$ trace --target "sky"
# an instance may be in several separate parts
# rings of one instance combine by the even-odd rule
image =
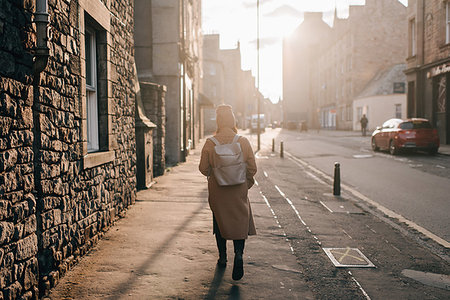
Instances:
[[[275,103],[282,97],[282,38],[289,35],[292,31],[300,25],[303,20],[303,12],[307,11],[316,12],[324,12],[324,20],[328,25],[332,26],[335,7],[339,18],[348,18],[349,5],[364,5],[366,0],[260,0],[260,47],[259,88],[263,95]],[[257,0],[202,0],[202,25],[204,34],[220,34],[220,49],[229,49],[236,48],[239,40],[242,60],[241,64],[243,70],[252,70],[252,74],[257,78],[257,51],[256,47],[257,35]],[[408,0],[398,0],[406,6]]]

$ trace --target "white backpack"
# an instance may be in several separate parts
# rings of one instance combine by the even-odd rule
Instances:
[[[242,184],[246,182],[246,165],[240,144],[237,142],[240,136],[236,134],[231,144],[223,144],[221,145],[217,139],[213,137],[209,138],[216,145],[214,149],[217,155],[215,157],[215,167],[213,169],[214,176],[220,186],[228,186]]]

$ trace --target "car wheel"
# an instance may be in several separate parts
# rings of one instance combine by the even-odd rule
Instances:
[[[391,140],[389,146],[389,151],[391,155],[397,155],[398,153],[398,149],[397,149],[393,140]]]
[[[438,151],[438,148],[434,147],[432,149],[431,147],[428,151],[429,154],[432,155],[436,155]]]
[[[374,151],[378,151],[379,149],[379,148],[376,143],[375,138],[372,138],[371,147],[372,145],[372,150]]]

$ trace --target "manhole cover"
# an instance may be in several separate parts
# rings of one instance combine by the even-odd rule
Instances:
[[[369,267],[374,268],[375,266],[359,249],[355,248],[351,248],[347,247],[348,248],[323,248],[324,251],[336,267]]]

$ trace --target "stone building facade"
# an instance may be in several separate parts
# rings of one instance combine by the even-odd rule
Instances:
[[[284,81],[283,94],[286,111],[299,111],[297,118],[307,121],[309,127],[335,128],[343,130],[351,130],[357,120],[353,120],[352,111],[352,102],[359,95],[378,72],[403,62],[405,58],[405,27],[406,7],[398,1],[384,0],[367,0],[363,6],[350,6],[348,19],[335,19],[332,29],[324,23],[320,25],[321,19],[317,13],[305,13],[305,19],[295,34],[284,42]],[[309,32],[301,37],[300,32]]]
[[[408,82],[407,109],[408,117],[423,117],[431,120],[432,124],[437,127],[440,138],[442,144],[450,144],[450,1],[436,0],[409,0],[407,15],[408,26],[407,37],[408,45],[407,68],[406,72]]]
[[[155,83],[166,86],[165,105],[166,113],[165,160],[168,165],[173,165],[184,160],[190,149],[194,148],[199,139],[199,119],[200,115],[198,103],[201,86],[200,74],[201,66],[202,37],[201,32],[201,0],[136,0],[135,18],[136,26],[136,63],[140,81]]]
[[[220,34],[209,34],[203,36],[203,87],[202,92],[212,105],[203,109],[204,121],[204,132],[207,134],[212,134],[216,129],[215,110],[215,106],[224,103],[225,83],[225,66],[220,57]]]
[[[0,279],[0,298],[9,299],[22,298],[29,299],[44,295],[75,262],[91,247],[127,206],[135,202],[136,178],[135,121],[135,92],[132,84],[134,76],[133,1],[128,0],[26,1],[0,0]],[[43,19],[49,11],[48,42],[44,39],[44,48],[36,47],[40,42],[33,20],[37,9],[43,7]],[[42,72],[36,69],[45,57],[46,50],[49,56]],[[37,56],[39,49],[44,50],[41,56]]]

